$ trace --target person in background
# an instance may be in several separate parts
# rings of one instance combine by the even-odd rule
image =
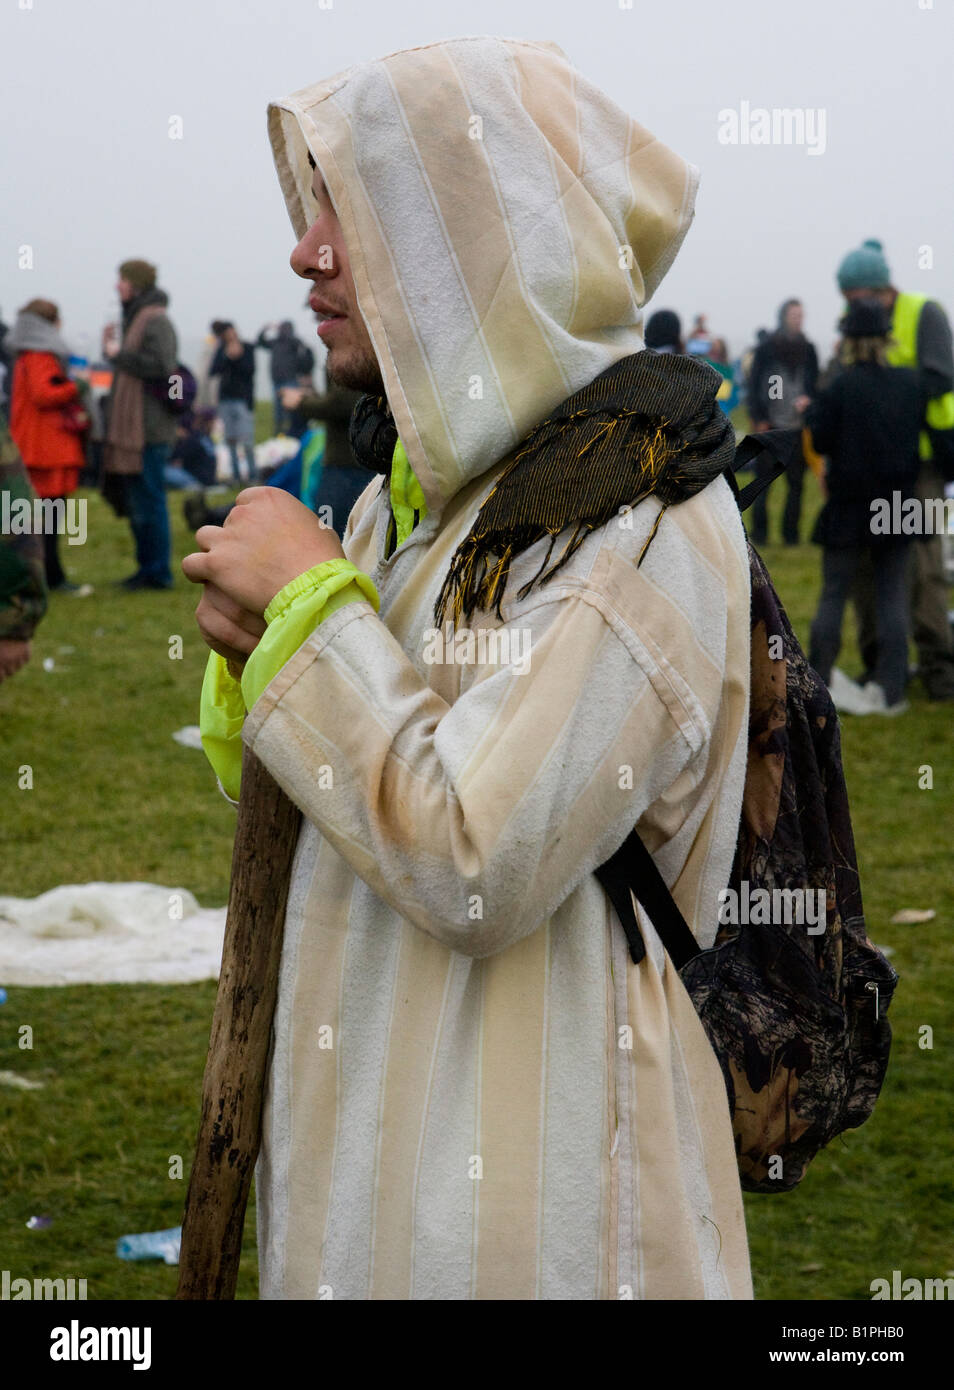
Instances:
[[[724,339],[713,336],[708,328],[706,315],[697,315],[691,333],[684,350],[686,354],[703,359],[716,370],[723,380],[717,398],[720,407],[726,415],[730,415],[738,401],[734,370],[730,364],[727,344]]]
[[[646,348],[663,354],[684,354],[686,350],[682,338],[681,322],[677,314],[670,310],[658,310],[651,315],[646,324],[645,337]]]
[[[330,509],[333,529],[342,537],[352,507],[370,481],[368,469],[357,464],[349,442],[349,426],[354,409],[361,396],[359,391],[349,390],[329,380],[328,389],[323,393],[297,388],[286,389],[282,394],[283,406],[290,412],[293,432],[304,434],[312,423],[318,422],[324,434],[320,476],[310,491],[312,502],[306,489],[301,499],[325,516],[323,509]]]
[[[700,314],[695,319],[689,336],[686,342],[686,354],[693,356],[707,356],[711,350],[712,344],[712,336],[708,328],[706,315]]]
[[[9,330],[8,326],[0,316],[0,414],[7,415],[9,410],[10,379],[12,372],[12,363],[9,357],[5,341]]]
[[[270,370],[273,387],[274,429],[275,434],[286,432],[288,427],[287,412],[281,401],[281,391],[286,388],[299,386],[301,377],[310,373],[314,365],[314,354],[296,336],[292,322],[287,320],[277,324],[266,325],[259,335],[255,345],[268,351],[271,356]]]
[[[194,409],[213,407],[217,404],[218,388],[218,381],[210,376],[210,368],[220,346],[219,337],[224,321],[215,320],[211,325],[200,346],[195,373],[197,385],[197,391]]]
[[[29,532],[22,534],[0,534],[0,683],[12,676],[26,664],[30,657],[32,636],[47,607],[43,547],[40,536]],[[9,495],[11,505],[20,498],[32,501],[34,496],[25,467],[2,414],[0,414],[0,491]]]
[[[859,300],[851,304],[842,325],[841,370],[808,409],[806,420],[816,449],[828,459],[825,481],[827,497],[812,538],[823,547],[823,591],[812,627],[809,661],[828,685],[840,646],[844,610],[862,555],[870,556],[874,575],[877,646],[874,678],[865,685],[869,713],[897,714],[907,707],[903,700],[907,677],[907,607],[905,577],[911,536],[878,534],[873,525],[872,501],[900,492],[903,500],[914,496],[918,472],[918,438],[924,401],[916,371],[887,365],[889,315],[879,302]]]
[[[216,415],[215,409],[204,407],[195,411],[177,424],[177,441],[173,449],[170,462],[165,471],[166,483],[169,488],[193,490],[214,485],[217,474],[217,463],[215,446],[211,436],[211,431]]]
[[[297,454],[275,471],[265,484],[288,491],[312,509],[342,538],[352,507],[374,475],[355,459],[349,440],[349,427],[353,410],[363,393],[349,390],[330,382],[326,393],[305,392],[302,388],[287,388],[282,392],[284,406],[290,413],[302,444]],[[194,531],[205,525],[223,526],[234,504],[211,508],[206,505],[204,497],[189,497],[184,504],[184,516]]]
[[[751,377],[751,370],[756,351],[770,336],[768,329],[761,328],[757,330],[755,343],[744,350],[739,361],[737,369],[737,380],[739,384],[739,396],[741,404],[748,405],[749,395],[749,385]]]
[[[800,301],[793,298],[785,301],[779,309],[777,330],[760,343],[753,356],[749,377],[747,401],[753,431],[789,430],[798,432],[798,445],[791,452],[786,471],[788,489],[782,522],[783,541],[787,545],[798,545],[804,478],[806,464],[801,443],[803,415],[816,394],[819,370],[816,349],[803,333],[804,311]],[[767,494],[765,489],[755,500],[752,507],[752,540],[757,546],[768,541]],[[764,462],[756,470],[756,476],[772,465]]]
[[[38,298],[30,301],[19,313],[16,323],[5,339],[9,351],[16,355],[12,378],[10,432],[28,470],[35,493],[41,498],[65,498],[76,490],[85,461],[84,436],[90,425],[90,415],[81,405],[79,388],[67,375],[69,350],[60,333],[59,308],[51,301]],[[54,526],[43,533],[46,587],[51,591],[85,595],[91,591],[68,581],[59,559],[59,534]]]
[[[708,353],[704,354],[704,360],[717,371],[723,380],[717,395],[718,403],[725,414],[730,417],[739,400],[734,368],[729,359],[729,350],[725,338],[713,337]]]
[[[944,481],[936,462],[928,429],[947,430],[954,428],[954,354],[950,324],[942,307],[925,295],[900,292],[891,284],[891,274],[880,242],[871,238],[841,261],[837,274],[838,285],[848,304],[857,299],[877,299],[890,315],[890,338],[887,349],[888,364],[913,368],[920,373],[926,406],[919,443],[920,466],[915,493],[921,502],[944,498]],[[954,647],[949,619],[949,586],[944,566],[943,539],[940,534],[919,536],[909,555],[909,598],[911,634],[918,650],[919,674],[929,701],[954,701]],[[858,644],[869,675],[875,662],[874,576],[869,564],[861,567],[853,595],[858,617]]]
[[[136,546],[137,571],[120,584],[129,591],[172,588],[170,528],[163,473],[176,438],[176,418],[165,405],[177,364],[177,336],[166,312],[169,297],[156,284],[156,266],[135,258],[120,265],[117,288],[122,305],[122,330],[111,324],[103,332],[103,353],[114,369],[104,450],[104,474],[125,480],[124,497]]]
[[[216,321],[212,330],[218,329],[219,346],[209,367],[209,376],[219,380],[218,414],[223,421],[225,440],[230,452],[235,482],[242,482],[239,449],[241,445],[246,457],[247,470],[246,481],[252,481],[256,476],[254,445],[255,426],[254,417],[254,382],[255,364],[254,345],[241,340],[233,324],[227,321]]]

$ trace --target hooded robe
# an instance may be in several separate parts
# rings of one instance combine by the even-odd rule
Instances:
[[[701,945],[711,945],[734,851],[746,765],[750,587],[741,518],[723,478],[667,512],[640,568],[635,563],[661,509],[654,497],[591,534],[550,582],[516,596],[542,565],[545,541],[514,557],[500,613],[475,612],[466,632],[435,628],[434,606],[453,557],[516,444],[556,406],[617,360],[642,349],[641,309],[673,259],[691,220],[697,173],[575,72],[554,45],[474,37],[410,50],[342,73],[270,106],[268,130],[296,236],[315,219],[309,151],[334,203],[400,439],[425,496],[427,515],[387,559],[388,487],[375,478],[351,512],[344,551],[377,585],[381,610],[353,601],[324,619],[252,707],[242,737],[304,813],[290,888],[256,1185],[262,1298],[494,1299],[751,1298],[741,1197],[725,1090],[717,1062],[682,984],[640,909],[647,954],[638,967],[594,871],[637,825]]]

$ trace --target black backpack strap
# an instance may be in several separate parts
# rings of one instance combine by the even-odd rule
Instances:
[[[700,953],[700,948],[667,887],[652,857],[634,828],[615,854],[594,871],[607,893],[624,929],[634,963],[638,964],[645,955],[645,947],[632,902],[634,894],[646,912],[676,968],[680,969],[691,959]]]
[[[733,466],[725,471],[735,494],[740,511],[745,511],[764,490],[783,473],[791,460],[800,441],[800,430],[770,430],[757,434],[747,435],[737,446]],[[740,489],[734,475],[736,471],[753,466],[754,461],[763,455],[768,455],[772,463],[771,471]]]

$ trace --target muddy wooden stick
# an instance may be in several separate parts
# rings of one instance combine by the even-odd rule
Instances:
[[[245,748],[222,962],[203,1086],[201,1121],[184,1211],[177,1299],[234,1299],[248,1195],[260,1144],[262,1107],[291,868],[301,815],[257,758]]]

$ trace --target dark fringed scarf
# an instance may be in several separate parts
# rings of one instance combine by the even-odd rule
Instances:
[[[512,558],[549,537],[548,549],[536,573],[517,593],[523,599],[536,584],[545,584],[566,564],[588,535],[652,494],[664,504],[638,559],[640,564],[667,508],[698,493],[734,462],[735,436],[731,423],[715,401],[723,379],[711,366],[692,358],[644,351],[616,362],[534,428],[512,456],[477,515],[473,527],[456,552],[434,610],[439,625],[449,616],[458,624],[476,610],[500,612]],[[356,408],[351,427],[352,446],[361,462],[388,472],[397,434],[383,398],[366,397]],[[557,538],[569,530],[569,535],[554,559]]]

